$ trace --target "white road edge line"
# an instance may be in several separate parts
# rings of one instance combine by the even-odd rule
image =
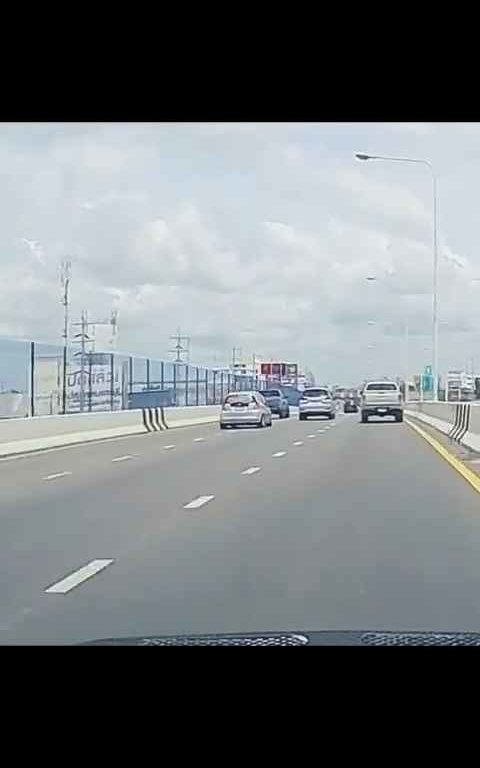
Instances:
[[[285,451],[279,451],[281,452],[277,452],[273,454],[272,453],[272,457],[277,458],[285,456],[287,452]]]
[[[297,441],[292,444],[295,446],[300,446],[304,444],[303,441]]]
[[[86,580],[113,563],[113,559],[97,559],[99,560],[94,560],[69,575],[60,581],[54,584],[45,590],[46,593],[65,594]]]
[[[65,472],[61,472],[48,475],[42,478],[42,479],[47,481],[59,478],[66,476],[72,475],[72,471],[63,471]]]
[[[206,496],[202,496],[198,497],[190,502],[183,507],[186,509],[195,509],[200,507],[209,502],[215,498],[213,495],[208,495]]]
[[[260,467],[253,466],[255,467],[251,467],[245,470],[240,474],[244,475],[252,475],[260,471]]]

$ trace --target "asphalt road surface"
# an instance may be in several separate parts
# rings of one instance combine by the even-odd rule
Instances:
[[[72,643],[102,638],[184,633],[335,629],[480,630],[480,496],[409,425],[383,422],[360,425],[358,414],[340,415],[334,423],[323,420],[275,420],[272,429],[219,430],[217,425],[198,426],[63,449],[0,462],[0,643]]]

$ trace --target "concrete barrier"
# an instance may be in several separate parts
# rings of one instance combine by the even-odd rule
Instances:
[[[0,420],[0,457],[20,454],[52,448],[124,436],[161,431],[166,429],[215,422],[219,418],[220,406],[193,406],[182,408],[151,408],[137,409],[114,412],[102,412],[64,415],[42,416],[37,417]]]
[[[212,406],[164,407],[163,409],[165,421],[167,428],[172,428],[184,426],[192,426],[198,424],[204,424],[218,421],[221,408],[219,404]]]
[[[473,402],[447,403],[418,403],[410,405],[405,409],[405,414],[413,416],[437,429],[448,436],[453,440],[473,450],[480,452],[480,403]]]

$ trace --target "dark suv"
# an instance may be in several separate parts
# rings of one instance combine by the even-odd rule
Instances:
[[[278,414],[279,418],[288,418],[290,414],[288,401],[280,389],[268,389],[266,390],[261,390],[260,392],[263,396],[268,406],[273,414]]]

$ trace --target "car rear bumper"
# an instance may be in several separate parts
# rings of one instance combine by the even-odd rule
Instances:
[[[388,406],[384,405],[380,405],[378,406],[370,406],[362,407],[362,414],[370,416],[371,415],[382,416],[380,417],[391,415],[389,416],[403,414],[403,408],[398,405],[392,405]]]
[[[329,408],[325,408],[323,409],[318,407],[314,409],[306,408],[299,408],[299,415],[317,416],[324,415],[329,415],[335,412],[335,409]]]

